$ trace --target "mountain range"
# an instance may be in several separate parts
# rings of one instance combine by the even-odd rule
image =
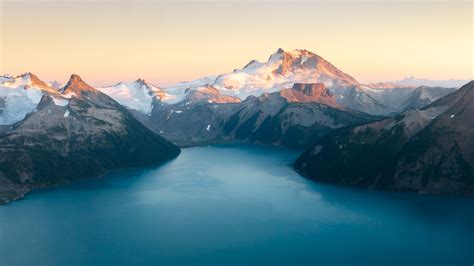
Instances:
[[[372,87],[384,88],[403,87],[417,87],[421,86],[434,87],[458,88],[469,82],[470,80],[455,79],[443,80],[432,80],[424,78],[418,78],[412,76],[406,77],[400,80],[389,81],[387,82],[382,82],[367,84]]]
[[[247,142],[275,145],[306,150],[294,165],[297,171],[314,180],[372,188],[406,190],[428,193],[472,194],[472,130],[470,108],[472,82],[458,90],[456,87],[437,87],[385,84],[362,84],[318,55],[306,50],[286,51],[279,49],[264,62],[252,60],[242,68],[221,75],[211,76],[162,88],[141,79],[93,89],[77,75],[73,75],[64,87],[55,82],[46,83],[30,72],[22,75],[0,77],[0,202],[18,198],[32,189],[66,183],[82,178],[96,176],[117,168],[148,165],[171,159],[179,153],[179,147],[235,142]],[[67,170],[56,171],[60,167]]]
[[[364,112],[373,115],[392,115],[406,110],[410,108],[419,108],[457,89],[452,87],[438,87],[434,88],[423,86],[418,87],[410,86],[392,86],[388,88],[360,84],[357,80],[336,67],[321,57],[307,50],[296,50],[287,52],[279,48],[265,63],[253,59],[241,69],[236,69],[232,72],[218,75],[205,77],[189,82],[182,82],[170,87],[159,88],[140,79],[130,83],[119,83],[114,86],[99,89],[129,108],[150,115],[155,101],[162,104],[175,105],[185,102],[234,103],[244,101],[250,96],[258,97],[266,93],[271,93],[292,88],[295,83],[305,83],[309,84],[322,83],[334,96],[338,104],[356,111]],[[134,95],[139,95],[147,99],[143,101]],[[146,106],[137,106],[138,102]]]
[[[129,111],[111,98],[88,85],[78,75],[72,75],[66,86],[59,91],[53,90],[36,81],[33,74],[28,74],[21,79],[33,81],[32,86],[41,86],[42,95],[35,109],[27,114],[25,118],[9,127],[0,136],[0,202],[6,202],[19,198],[32,189],[51,186],[66,183],[82,178],[101,175],[110,170],[127,167],[135,167],[155,164],[173,158],[179,154],[179,148],[151,131],[136,120]]]

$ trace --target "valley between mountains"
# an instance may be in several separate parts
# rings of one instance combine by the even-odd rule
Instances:
[[[451,194],[474,195],[474,82],[470,81],[460,88],[454,87],[419,86],[415,82],[362,84],[318,55],[306,50],[286,51],[279,49],[264,62],[253,60],[242,68],[229,73],[208,77],[163,88],[148,83],[141,79],[127,83],[121,82],[111,86],[93,88],[74,73],[64,86],[43,81],[32,73],[15,76],[0,76],[0,204],[20,198],[33,189],[65,184],[79,179],[98,176],[115,169],[159,164],[178,156],[181,147],[238,142],[265,144],[305,150],[294,165],[296,171],[315,181],[368,188],[436,194]]]

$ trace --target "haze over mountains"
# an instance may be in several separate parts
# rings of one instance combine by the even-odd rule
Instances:
[[[406,77],[400,80],[391,81],[385,82],[373,83],[368,85],[379,87],[397,87],[401,86],[414,87],[422,86],[433,87],[447,87],[458,88],[469,82],[470,80],[453,79],[445,80],[432,80],[424,78],[418,78],[412,76]]]
[[[384,189],[410,190],[429,193],[453,193],[472,194],[472,146],[469,139],[473,137],[470,110],[472,82],[459,90],[455,87],[437,87],[398,85],[382,83],[364,85],[320,56],[306,50],[285,51],[279,48],[266,62],[252,60],[242,68],[229,73],[206,77],[164,88],[150,84],[141,79],[130,82],[120,82],[112,86],[94,89],[74,74],[64,88],[55,82],[47,84],[31,73],[14,77],[6,76],[0,77],[0,198],[6,201],[19,197],[29,190],[102,174],[108,170],[131,166],[139,166],[164,161],[178,154],[180,149],[173,145],[188,146],[235,142],[248,142],[274,145],[307,150],[295,165],[298,171],[316,180]],[[65,173],[54,170],[61,165],[69,168]],[[440,151],[446,156],[439,158]],[[369,166],[368,161],[377,163]]]

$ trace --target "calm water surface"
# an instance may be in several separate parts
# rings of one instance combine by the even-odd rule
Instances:
[[[298,152],[264,147],[235,145],[229,146],[188,148],[176,159],[162,166],[151,169],[138,169],[114,172],[103,178],[93,179],[64,187],[37,191],[28,195],[25,199],[0,208],[0,266],[29,265],[445,265],[450,266],[461,265],[472,266],[474,262],[474,198],[458,197],[423,196],[409,193],[377,192],[317,184],[302,178],[292,170],[290,164],[297,156]]]

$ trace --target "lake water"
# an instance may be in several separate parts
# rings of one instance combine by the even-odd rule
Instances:
[[[292,170],[291,165],[299,152],[256,146],[233,145],[214,147],[200,147],[184,149],[178,158],[159,167],[118,171],[101,178],[92,179],[67,186],[33,192],[24,199],[0,208],[0,266],[29,265],[344,265],[462,265],[471,266],[474,262],[474,198],[462,197],[423,196],[410,193],[376,192],[314,183],[301,177]]]

